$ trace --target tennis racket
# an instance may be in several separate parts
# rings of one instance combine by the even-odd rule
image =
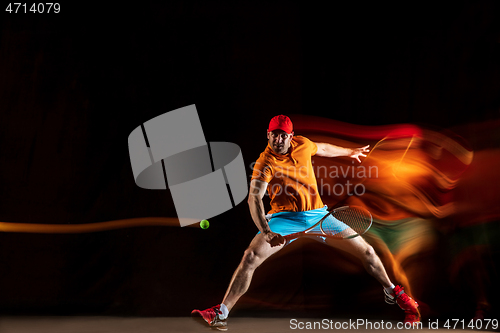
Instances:
[[[303,231],[284,236],[285,240],[289,241],[302,236],[320,236],[337,239],[350,239],[362,235],[371,227],[373,220],[371,213],[363,207],[355,206],[343,206],[341,207],[333,208],[313,226]],[[319,231],[317,228],[319,225]]]

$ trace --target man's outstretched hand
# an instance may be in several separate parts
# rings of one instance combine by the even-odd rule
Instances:
[[[361,163],[360,157],[365,157],[367,156],[363,153],[368,153],[369,151],[368,147],[370,146],[368,145],[360,148],[356,148],[352,149],[352,153],[349,156],[349,157],[354,158],[360,163]]]

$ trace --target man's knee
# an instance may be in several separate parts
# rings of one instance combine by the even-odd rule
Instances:
[[[365,249],[363,255],[366,261],[372,262],[372,261],[376,260],[377,256],[377,255],[374,249],[371,245],[367,244]]]
[[[249,248],[245,250],[242,260],[242,264],[250,268],[256,268],[259,264],[259,257],[255,251],[255,250]]]

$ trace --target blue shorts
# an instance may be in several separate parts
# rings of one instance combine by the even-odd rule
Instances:
[[[311,227],[318,222],[328,213],[327,205],[322,208],[300,212],[280,212],[273,214],[266,215],[271,231],[278,233],[284,236],[290,234],[303,231]],[[350,227],[347,225],[330,215],[326,218],[332,220],[337,232],[340,232]],[[324,242],[326,237],[314,236],[303,236],[306,237],[311,237],[319,241]],[[321,233],[319,225],[309,232]]]

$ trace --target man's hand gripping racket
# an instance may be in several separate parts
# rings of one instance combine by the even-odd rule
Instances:
[[[321,220],[311,227],[303,231],[284,236],[284,238],[287,242],[296,238],[307,235],[312,236],[319,236],[337,239],[350,239],[362,235],[371,227],[373,220],[371,213],[363,207],[355,206],[341,206],[343,207],[332,208]]]

